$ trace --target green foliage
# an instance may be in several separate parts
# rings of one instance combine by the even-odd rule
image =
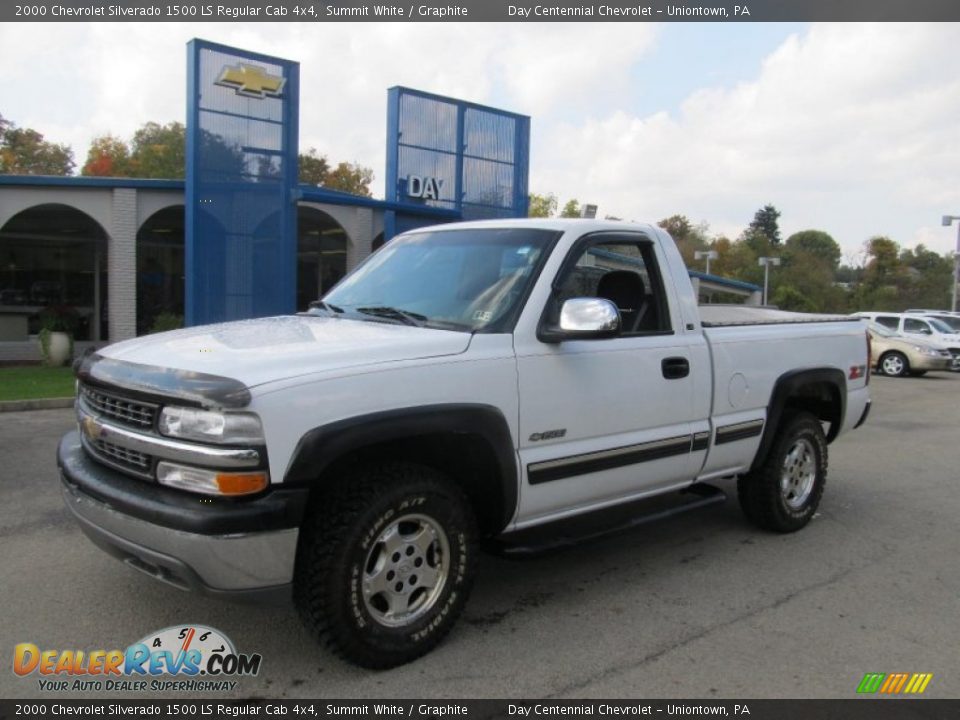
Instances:
[[[155,317],[149,330],[149,334],[169,331],[183,328],[183,316],[169,312],[162,312]]]
[[[807,295],[803,292],[799,290],[791,284],[780,284],[771,297],[771,303],[781,309],[790,311],[801,312],[817,312],[822,309]]]
[[[298,159],[298,164],[299,182],[306,184],[318,186],[324,185],[330,171],[329,164],[325,156],[319,154],[317,150],[311,147],[306,153],[299,154]]]
[[[185,177],[185,127],[182,123],[174,122],[163,125],[153,122],[148,122],[136,131],[130,144],[130,156],[132,169],[136,177],[177,179]],[[226,149],[225,143],[217,136],[216,141]]]
[[[0,116],[0,174],[29,175],[49,175],[62,176],[71,174],[75,166],[72,149],[64,144],[58,144],[46,141],[41,133],[29,128],[18,128],[11,122]]]
[[[786,252],[802,252],[822,259],[833,271],[838,268],[841,255],[841,249],[837,242],[827,233],[823,231],[810,229],[795,233],[788,238],[785,243]]]
[[[328,159],[314,148],[310,148],[306,153],[301,153],[298,157],[298,166],[299,182],[366,197],[371,197],[370,185],[373,179],[373,170],[357,163],[341,162],[331,169]]]
[[[781,238],[778,224],[778,220],[781,214],[773,205],[767,204],[757,211],[746,232],[747,238],[756,238],[759,236],[765,238],[770,244],[775,246],[780,244]]]
[[[529,194],[528,217],[535,218],[548,218],[554,216],[558,207],[558,201],[556,196],[552,193],[541,195],[534,193]]]
[[[50,305],[39,312],[39,319],[41,328],[53,332],[57,332],[74,333],[79,322],[79,317],[76,311],[73,307],[65,305]]]
[[[580,203],[575,199],[570,199],[563,207],[560,214],[560,217],[565,218],[579,218],[581,213]]]
[[[373,179],[373,170],[357,163],[340,162],[328,175],[323,185],[330,189],[370,198],[371,194],[369,186]]]
[[[704,261],[695,261],[695,252],[709,248],[706,225],[694,226],[686,216],[677,214],[659,221],[657,225],[667,231],[675,242],[687,267],[703,267],[697,264]],[[714,271],[713,265],[710,272]]]

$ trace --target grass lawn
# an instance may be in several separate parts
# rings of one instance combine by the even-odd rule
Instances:
[[[74,376],[71,367],[59,367],[28,366],[24,367],[0,367],[0,401],[71,397],[74,395]]]

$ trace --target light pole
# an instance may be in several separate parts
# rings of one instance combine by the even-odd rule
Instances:
[[[768,292],[769,265],[779,266],[782,260],[778,257],[760,257],[758,260],[758,264],[764,267],[764,283],[762,304],[767,306]]]
[[[710,263],[712,259],[718,259],[718,251],[710,250],[708,251],[695,251],[694,256],[695,260],[706,259],[706,274],[710,275]]]
[[[953,284],[951,311],[957,313],[958,289],[958,282],[960,282],[960,223],[958,223],[958,232],[957,243],[954,255]],[[960,216],[950,215],[944,215],[942,218],[942,225],[948,227],[952,224],[954,220],[960,220]]]

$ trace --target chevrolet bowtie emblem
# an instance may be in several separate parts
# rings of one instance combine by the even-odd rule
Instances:
[[[215,84],[236,89],[237,94],[249,97],[261,99],[265,97],[281,97],[285,81],[282,77],[271,75],[263,68],[255,65],[241,63],[236,66],[225,66]]]

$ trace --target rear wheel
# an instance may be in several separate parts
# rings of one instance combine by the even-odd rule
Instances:
[[[778,532],[793,532],[805,526],[816,512],[825,486],[827,471],[827,445],[820,422],[808,412],[791,412],[784,417],[770,450],[762,465],[738,480],[738,497],[745,516],[761,528]]]
[[[392,462],[357,470],[340,478],[335,490],[316,501],[302,531],[294,583],[294,598],[304,623],[338,654],[360,666],[384,669],[406,663],[428,652],[449,632],[464,607],[472,584],[475,562],[475,523],[469,505],[460,490],[434,469],[408,463]]]
[[[882,357],[880,361],[880,368],[885,375],[900,377],[907,375],[910,370],[908,359],[902,353],[896,352],[889,352]]]

